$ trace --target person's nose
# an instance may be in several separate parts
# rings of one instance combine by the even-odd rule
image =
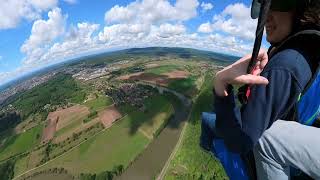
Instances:
[[[267,24],[271,22],[273,20],[273,16],[271,11],[269,11],[267,15],[267,19],[266,22]]]

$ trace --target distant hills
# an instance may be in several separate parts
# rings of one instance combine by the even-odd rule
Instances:
[[[79,58],[75,58],[61,63],[56,64],[28,74],[22,77],[13,80],[5,84],[0,86],[0,92],[4,91],[4,90],[24,81],[36,76],[40,75],[52,70],[57,69],[64,66],[82,61],[87,61],[107,58],[112,58],[113,56],[117,57],[127,55],[140,55],[152,57],[170,56],[174,56],[187,59],[193,57],[191,58],[196,58],[200,60],[214,61],[218,61],[222,62],[229,63],[238,59],[240,57],[220,53],[208,51],[200,50],[189,48],[165,47],[148,47],[146,48],[134,48],[116,51],[100,53],[91,55],[87,55]]]
[[[174,55],[178,56],[182,58],[189,58],[193,56],[194,57],[201,57],[206,59],[209,58],[213,60],[224,61],[234,61],[240,58],[239,57],[220,53],[208,51],[198,50],[189,48],[185,48],[165,47],[150,47],[148,48],[133,48],[125,50],[122,50],[128,54],[139,54],[159,56]]]

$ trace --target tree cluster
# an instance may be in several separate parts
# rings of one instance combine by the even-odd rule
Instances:
[[[0,164],[0,179],[3,180],[11,180],[14,176],[14,170],[15,162],[13,161],[8,161],[2,164]]]
[[[119,166],[115,166],[112,171],[105,171],[101,173],[97,174],[93,174],[87,173],[89,174],[81,173],[80,176],[80,180],[111,180],[118,176],[120,176],[124,170],[124,166],[122,165],[117,165]]]

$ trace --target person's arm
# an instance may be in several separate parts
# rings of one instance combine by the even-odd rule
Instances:
[[[269,79],[269,83],[268,86],[262,85],[252,85],[250,98],[247,104],[242,106],[241,109],[237,108],[235,104],[233,90],[229,90],[229,95],[222,97],[216,96],[215,103],[215,109],[217,118],[216,121],[216,126],[218,134],[222,136],[227,146],[232,152],[245,153],[251,150],[262,134],[275,120],[285,113],[288,108],[295,102],[301,90],[291,75],[291,73],[285,70],[272,70],[261,75]]]
[[[234,77],[230,78],[229,73],[217,73],[217,79],[215,82],[215,91],[216,95],[215,104],[215,109],[217,118],[216,121],[216,129],[218,133],[224,140],[229,150],[239,153],[245,153],[251,150],[266,129],[276,120],[281,117],[296,100],[303,88],[297,80],[293,73],[286,68],[276,67],[263,72],[261,75],[269,80],[269,85],[255,85],[251,87],[251,94],[248,103],[241,108],[241,110],[236,107],[234,100],[233,90],[229,88],[228,93],[224,82],[221,82],[221,79],[235,79]],[[283,58],[285,57],[278,56],[278,58]],[[242,81],[237,81],[238,83]]]

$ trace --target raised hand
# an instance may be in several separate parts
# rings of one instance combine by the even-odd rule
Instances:
[[[264,50],[260,50],[257,60],[258,60],[254,70],[252,74],[247,74],[247,68],[251,58],[251,55],[249,55],[245,56],[234,63],[228,66],[219,72],[218,71],[214,80],[214,85],[215,91],[218,96],[226,96],[228,95],[226,89],[227,85],[232,84],[242,85],[243,84],[261,84],[266,85],[270,82],[265,77],[259,76],[262,71],[266,65],[268,61],[268,56],[266,51]]]

